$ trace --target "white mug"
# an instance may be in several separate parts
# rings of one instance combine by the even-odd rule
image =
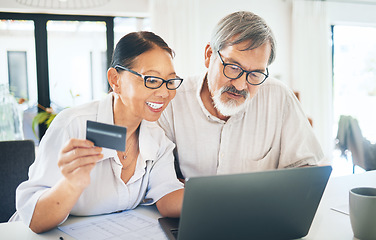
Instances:
[[[350,218],[351,224],[353,231],[355,237],[362,240],[376,240],[376,188],[366,187],[358,187],[350,190],[349,195],[349,202]]]

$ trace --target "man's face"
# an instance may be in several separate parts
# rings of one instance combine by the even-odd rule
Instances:
[[[224,116],[231,116],[242,110],[246,105],[247,101],[253,97],[257,92],[259,85],[251,85],[246,80],[246,72],[239,79],[228,79],[223,73],[223,69],[224,67],[217,52],[213,52],[209,44],[206,48],[205,57],[205,64],[208,69],[207,79],[208,81],[208,88],[216,109]],[[266,43],[255,49],[243,51],[248,45],[247,41],[233,46],[229,46],[219,51],[222,57],[224,63],[236,65],[247,71],[259,71],[266,72],[268,62],[271,50],[270,44]]]

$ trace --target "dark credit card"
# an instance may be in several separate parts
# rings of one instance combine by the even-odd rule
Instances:
[[[101,123],[87,120],[87,124],[86,135],[86,139],[92,141],[95,146],[108,148],[124,152],[125,150],[126,136],[127,128],[119,126]]]

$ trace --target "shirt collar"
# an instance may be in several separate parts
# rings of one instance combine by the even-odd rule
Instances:
[[[196,94],[196,98],[203,112],[207,118],[209,120],[221,123],[231,122],[239,120],[243,118],[245,113],[245,109],[247,109],[247,107],[243,109],[243,110],[232,116],[226,121],[222,120],[217,117],[213,115],[208,111],[204,105],[200,95],[204,82],[207,77],[207,71],[206,73],[200,76],[197,87]],[[249,104],[249,102],[245,104]]]
[[[155,160],[157,156],[158,148],[159,144],[154,142],[149,129],[147,129],[148,121],[143,120],[140,125],[139,142],[140,154],[145,161],[150,160]],[[114,124],[113,115],[113,100],[115,96],[115,93],[109,93],[106,98],[100,101],[98,108],[97,121],[108,124]],[[118,164],[121,164],[119,159],[118,159],[116,150],[105,148],[103,148],[102,152],[104,156],[103,160],[108,158],[113,157]]]
[[[99,102],[98,108],[97,117],[96,121],[99,122],[109,124],[114,124],[113,115],[113,99],[115,94],[113,93],[109,93],[105,98],[100,101]],[[118,155],[117,154],[116,150],[106,148],[102,148],[103,159],[101,160],[100,161],[113,157],[118,164],[120,164],[120,160],[116,157],[114,157]]]
[[[115,97],[115,93],[111,92],[113,93],[109,93],[103,100],[99,102],[97,117],[97,121],[100,122],[108,124],[114,124],[113,115],[113,98]]]
[[[155,140],[151,134],[152,130],[148,128],[148,125],[153,124],[143,119],[140,125],[139,136],[139,144],[140,154],[142,158],[146,161],[149,160],[153,161],[157,159],[157,157],[159,149],[159,144],[161,143],[155,142]]]

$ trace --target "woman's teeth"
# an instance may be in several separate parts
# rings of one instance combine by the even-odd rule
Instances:
[[[146,102],[148,106],[154,109],[158,109],[162,107],[163,105],[163,103],[159,104],[159,103]]]

